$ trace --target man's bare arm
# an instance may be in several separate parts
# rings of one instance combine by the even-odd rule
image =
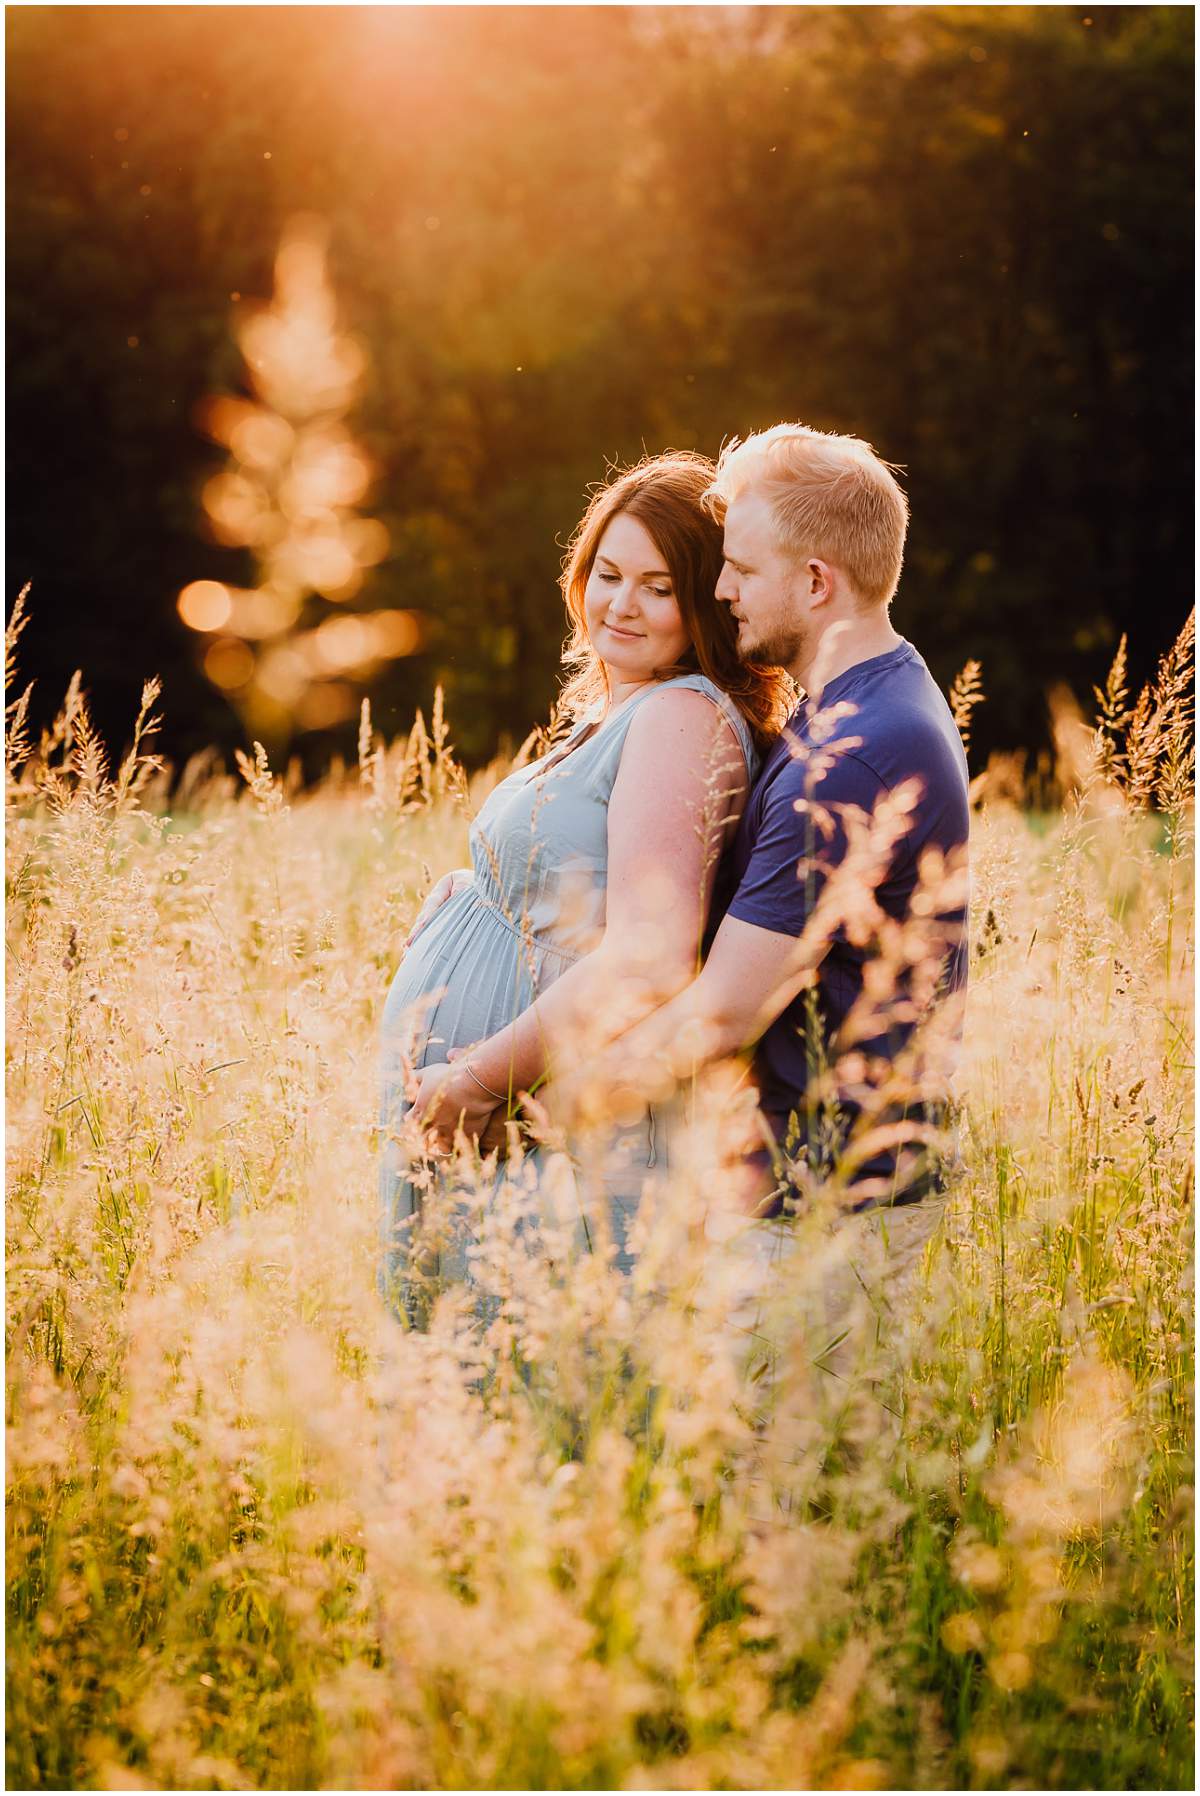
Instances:
[[[726,915],[702,972],[690,986],[620,1038],[592,1076],[632,1085],[652,1099],[712,1061],[754,1044],[816,974],[837,931],[851,921],[858,934],[879,916],[874,895],[905,832],[919,792],[916,781],[906,781],[885,797],[870,816],[851,804],[841,804],[823,825],[828,839],[819,857],[798,857],[797,879],[803,878],[805,918],[798,933],[773,931]]]
[[[726,916],[719,929],[707,961],[698,977],[683,991],[621,1037],[587,1073],[601,1082],[633,1087],[653,1098],[699,1070],[702,1066],[753,1045],[811,978],[822,953],[804,937],[770,931]]]

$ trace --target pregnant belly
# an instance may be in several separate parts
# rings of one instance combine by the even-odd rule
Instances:
[[[445,1058],[448,1048],[467,1046],[491,1034],[519,1015],[534,998],[534,969],[530,966],[528,949],[498,915],[468,888],[446,903],[417,938],[395,974],[384,1008],[382,1030],[386,1047],[410,1054],[416,1066]],[[545,969],[538,969],[538,988],[546,985]]]

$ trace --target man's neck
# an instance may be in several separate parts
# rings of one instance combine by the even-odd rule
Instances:
[[[811,699],[819,703],[824,690],[834,680],[854,667],[896,649],[905,640],[893,629],[886,609],[877,613],[829,624],[812,651],[807,650],[787,668]]]

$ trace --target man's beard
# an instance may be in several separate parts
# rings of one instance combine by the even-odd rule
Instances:
[[[758,637],[750,637],[741,623],[739,623],[738,638],[738,654],[742,661],[788,668],[804,658],[809,635],[804,629],[795,627],[788,629],[780,625]]]

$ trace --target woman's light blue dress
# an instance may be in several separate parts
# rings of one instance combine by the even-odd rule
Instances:
[[[380,1288],[394,1305],[404,1285],[410,1223],[420,1197],[406,1176],[409,1160],[395,1132],[408,1107],[404,1092],[404,1057],[417,1066],[445,1059],[449,1048],[473,1045],[512,1021],[582,955],[598,945],[604,929],[607,876],[607,811],[633,712],[665,687],[699,690],[722,712],[736,735],[752,780],[758,759],[749,727],[729,697],[702,674],[689,674],[648,687],[627,701],[590,736],[587,721],[556,751],[513,772],[491,792],[470,829],[471,877],[435,912],[407,953],[391,984],[382,1018],[380,1207],[384,1246]],[[667,1143],[652,1111],[640,1125],[620,1132],[624,1176],[608,1180],[610,1219],[622,1269],[629,1269],[624,1237],[648,1167],[665,1168]]]

